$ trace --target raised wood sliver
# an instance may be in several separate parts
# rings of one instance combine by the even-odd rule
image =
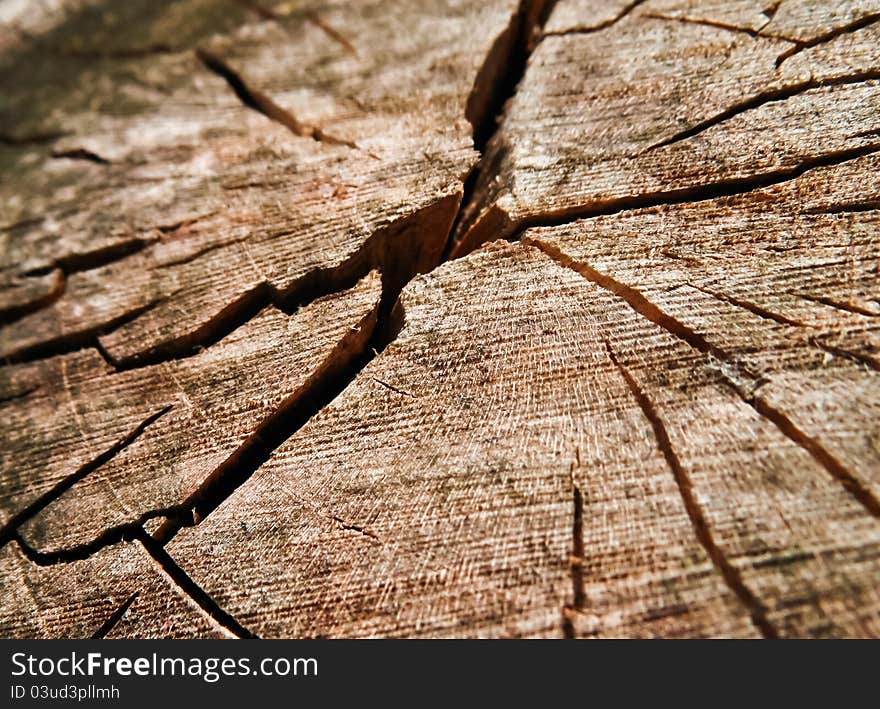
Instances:
[[[4,35],[0,59],[8,68],[38,62],[32,87],[6,70],[0,111],[1,219],[0,516],[0,635],[7,637],[693,637],[873,637],[880,634],[880,180],[880,59],[877,2],[646,0],[642,2],[366,2],[308,6],[230,2],[134,3],[115,19],[98,0],[18,17],[23,31]],[[175,22],[189,28],[170,41]]]

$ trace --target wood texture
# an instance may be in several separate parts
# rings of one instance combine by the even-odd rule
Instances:
[[[30,6],[3,0],[0,9],[0,356],[0,637],[877,637],[880,632],[880,14],[877,0],[638,0],[318,2],[56,0]]]

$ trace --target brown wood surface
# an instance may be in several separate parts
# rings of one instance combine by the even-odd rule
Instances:
[[[2,0],[0,18],[0,637],[877,637],[880,631],[880,5],[876,0],[557,0],[457,0],[318,2],[54,0],[30,4]]]

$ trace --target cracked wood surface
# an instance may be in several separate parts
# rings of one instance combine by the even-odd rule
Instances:
[[[0,1],[0,427],[0,636],[9,637],[620,637],[875,637],[880,635],[880,238],[880,5],[874,0],[567,0],[302,3],[204,0],[108,4],[106,0],[48,0],[32,5]]]

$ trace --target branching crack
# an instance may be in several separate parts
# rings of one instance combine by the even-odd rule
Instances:
[[[15,364],[32,362],[74,352],[89,347],[94,348],[107,359],[107,354],[100,345],[98,340],[99,336],[107,334],[131,321],[158,306],[164,299],[159,299],[133,309],[104,323],[78,331],[65,333],[56,337],[30,345],[26,345],[3,356],[3,364]],[[113,366],[112,360],[107,363]]]
[[[638,314],[700,352],[718,359],[725,365],[727,371],[748,372],[734,357],[722,349],[712,345],[701,335],[651,302],[638,290],[622,283],[582,262],[577,262],[563,253],[559,248],[535,238],[527,238],[526,243],[540,249],[559,264],[576,272],[585,278],[622,299]],[[867,486],[863,483],[817,440],[798,427],[783,411],[749,389],[721,368],[722,381],[727,385],[762,416],[772,422],[783,435],[807,452],[872,516],[880,518],[880,502]]]
[[[652,428],[658,449],[663,455],[673,475],[686,511],[697,539],[724,579],[727,585],[749,612],[753,624],[764,638],[778,638],[778,632],[768,617],[767,608],[747,586],[738,568],[732,564],[716,541],[710,525],[696,496],[692,480],[680,460],[671,442],[665,424],[654,404],[629,371],[618,359],[610,343],[605,342],[610,359],[618,370]]]
[[[735,33],[745,34],[754,38],[768,38],[791,42],[794,41],[784,37],[772,35],[765,35],[759,30],[704,18],[694,18],[686,16],[677,16],[658,13],[646,12],[641,15],[644,17],[664,21],[700,25]]]
[[[605,21],[592,25],[580,25],[562,30],[548,31],[544,33],[544,36],[562,36],[578,34],[591,34],[603,30],[616,24],[628,16],[647,0],[632,0],[613,17]]]
[[[616,214],[625,211],[670,205],[701,202],[726,197],[738,196],[760,189],[789,182],[814,169],[839,165],[880,151],[880,142],[808,157],[793,167],[771,170],[761,174],[723,180],[709,184],[666,191],[661,191],[595,201],[579,206],[528,217],[510,225],[498,236],[513,241],[517,241],[525,230],[536,227],[548,227],[565,225],[581,219]]]
[[[217,624],[237,637],[243,639],[254,639],[258,637],[226,611],[180,567],[177,563],[160,544],[156,543],[149,535],[142,531],[138,540],[159,569],[179,592],[192,601]]]
[[[823,305],[851,314],[869,317],[880,317],[880,313],[858,305],[841,301],[825,296],[820,296],[794,291],[788,291],[789,294],[798,298]]]

